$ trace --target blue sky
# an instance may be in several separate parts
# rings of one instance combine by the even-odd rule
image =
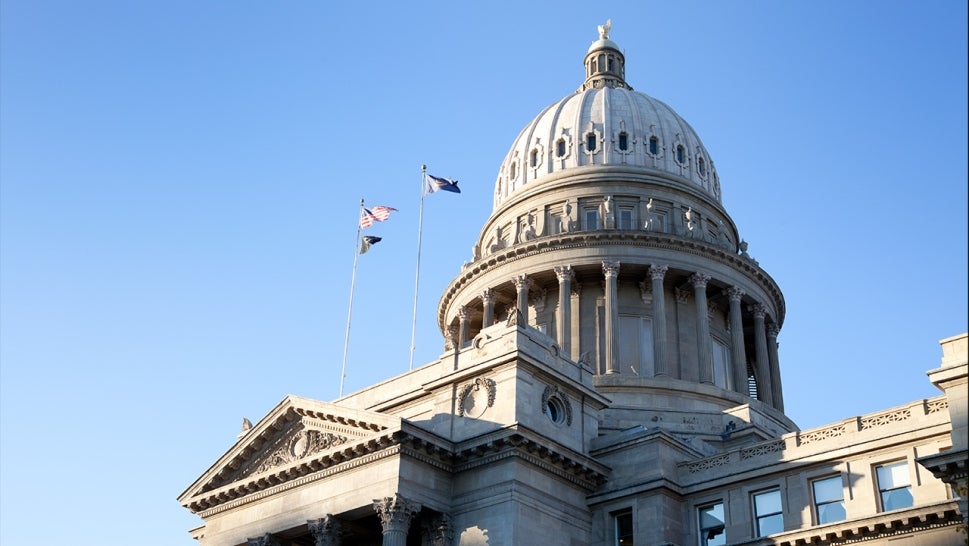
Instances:
[[[547,105],[574,91],[583,80],[582,56],[607,17],[613,20],[612,38],[625,50],[630,85],[669,104],[694,126],[717,165],[726,206],[754,256],[785,292],[788,313],[779,340],[787,412],[804,429],[938,394],[923,374],[940,363],[939,339],[967,331],[967,15],[965,2],[822,1],[377,3],[285,2],[75,2],[3,0],[0,17],[0,543],[47,543],[46,533],[69,534],[83,544],[193,544],[186,531],[200,522],[174,499],[233,443],[244,416],[256,421],[289,393],[329,401],[338,395],[359,200],[396,207],[400,212],[368,231],[384,240],[359,260],[346,385],[349,392],[408,370],[421,163],[433,174],[460,179],[463,194],[435,194],[426,200],[415,363],[432,361],[443,351],[435,311],[440,292],[458,273],[491,209],[496,169],[518,131]]]

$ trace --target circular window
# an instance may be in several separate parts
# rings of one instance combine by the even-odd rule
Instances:
[[[562,401],[557,397],[551,397],[546,401],[545,411],[550,420],[554,423],[561,424],[565,421],[566,412]]]

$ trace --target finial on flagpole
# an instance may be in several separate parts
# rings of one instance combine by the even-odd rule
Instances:
[[[427,167],[426,168],[426,164],[422,164],[421,166],[421,170],[424,171],[426,171]]]

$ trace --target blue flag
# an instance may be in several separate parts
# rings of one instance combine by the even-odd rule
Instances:
[[[371,246],[381,241],[382,239],[381,237],[373,236],[364,236],[361,240],[361,246],[359,254],[364,254],[369,250]]]
[[[461,192],[457,185],[459,181],[438,177],[426,174],[425,195],[437,192],[438,191],[446,191],[456,193],[461,193]]]

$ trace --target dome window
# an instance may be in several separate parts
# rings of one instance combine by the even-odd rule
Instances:
[[[655,136],[651,136],[648,142],[648,153],[654,156],[658,155],[659,149],[659,138]]]
[[[535,167],[537,167],[538,163],[538,150],[533,148],[530,153],[530,166],[534,168]]]
[[[676,150],[676,161],[681,164],[685,164],[686,162],[685,149],[683,145],[677,145]]]
[[[566,146],[566,142],[564,138],[560,138],[556,143],[556,157],[561,158],[565,158],[567,149]]]
[[[597,147],[597,140],[595,132],[589,132],[586,136],[586,148],[588,152],[595,152]]]
[[[511,163],[509,171],[509,173],[510,171],[509,178],[513,180],[513,179],[517,178],[517,161],[515,161]]]
[[[618,142],[618,146],[620,151],[628,151],[629,147],[628,138],[628,134],[624,131],[619,134]]]
[[[697,169],[700,176],[705,178],[707,174],[706,166],[704,158],[701,156],[697,156]]]

